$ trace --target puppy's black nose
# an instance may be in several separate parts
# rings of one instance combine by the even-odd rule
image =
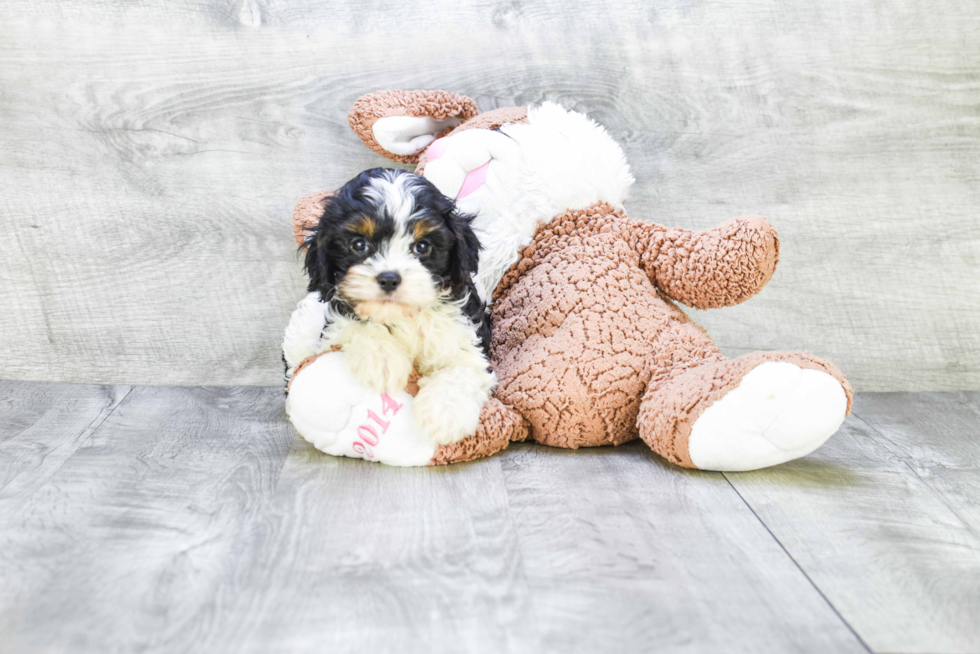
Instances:
[[[387,271],[381,273],[376,276],[376,280],[382,290],[388,293],[393,292],[400,284],[402,280],[400,275],[396,272]]]

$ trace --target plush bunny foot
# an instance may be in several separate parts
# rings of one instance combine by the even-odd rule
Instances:
[[[833,365],[804,353],[757,353],[731,360],[723,359],[696,367],[658,387],[650,389],[643,401],[638,422],[641,437],[657,452],[678,465],[706,470],[727,471],[753,470],[783,463],[810,454],[836,432],[849,409],[850,387]]]
[[[297,370],[290,384],[286,405],[287,415],[301,436],[321,451],[331,455],[352,457],[399,466],[417,466],[430,464],[437,447],[419,431],[413,419],[413,397],[404,390],[381,393],[358,381],[352,372],[343,352],[327,352]]]
[[[752,470],[779,464],[807,455],[823,444],[840,426],[844,419],[847,406],[847,397],[840,383],[830,375],[821,371],[801,368],[789,362],[768,362],[760,365],[743,377],[740,384],[705,410],[692,426],[688,442],[688,454],[695,466],[703,470],[734,471]]]

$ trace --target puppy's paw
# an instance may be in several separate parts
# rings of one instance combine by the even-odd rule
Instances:
[[[421,389],[414,402],[414,415],[416,424],[421,432],[437,444],[451,444],[475,433],[478,426],[482,402],[474,402],[471,397],[443,396],[431,386],[427,389]]]
[[[463,369],[454,369],[434,374],[419,381],[420,390],[414,401],[414,417],[419,430],[437,444],[449,445],[474,434],[478,428],[481,410],[489,395],[484,389],[483,374]]]
[[[376,349],[358,344],[348,344],[343,350],[352,373],[357,380],[379,392],[388,392],[405,390],[410,375],[413,369],[413,364],[407,355],[402,352],[388,348],[380,348]]]

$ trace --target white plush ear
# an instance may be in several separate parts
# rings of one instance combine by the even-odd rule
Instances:
[[[435,139],[437,134],[450,127],[454,127],[461,122],[461,118],[453,117],[437,120],[430,117],[402,116],[391,116],[378,119],[371,128],[375,139],[380,146],[389,152],[398,155],[412,155],[426,147]]]
[[[348,115],[348,120],[352,129],[370,149],[383,156],[399,163],[417,163],[424,148],[442,133],[480,113],[473,99],[462,95],[443,91],[415,91],[391,90],[371,93],[358,98]]]

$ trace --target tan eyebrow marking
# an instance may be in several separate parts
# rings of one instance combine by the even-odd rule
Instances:
[[[427,220],[420,220],[413,225],[413,233],[415,240],[419,240],[427,234],[434,231],[438,228]]]
[[[376,227],[375,221],[371,218],[367,216],[363,216],[358,220],[350,224],[347,228],[348,230],[361,235],[369,239],[373,238]]]

